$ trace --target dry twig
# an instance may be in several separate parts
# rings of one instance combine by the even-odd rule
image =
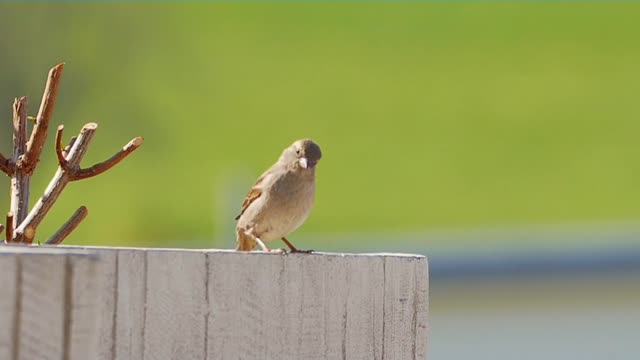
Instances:
[[[138,148],[143,142],[143,137],[136,137],[128,143],[119,151],[110,158],[102,162],[85,169],[80,169],[72,180],[80,180],[96,176],[108,170],[114,166]]]
[[[13,227],[14,221],[14,216],[12,212],[8,212],[6,219],[7,226],[5,236],[5,243],[7,243],[12,242],[14,231],[14,225]]]
[[[27,151],[19,166],[22,167],[27,174],[31,174],[39,160],[46,139],[48,126],[51,115],[53,111],[58,91],[59,84],[65,63],[61,63],[51,69],[48,75],[47,81],[38,113],[36,117],[36,122],[33,128],[27,147]]]
[[[78,209],[77,209],[67,222],[64,223],[58,231],[47,240],[46,244],[55,245],[61,244],[67,236],[85,219],[88,214],[88,209],[84,206],[82,206]]]
[[[62,146],[62,139],[64,127],[64,125],[59,125],[57,129],[55,141],[55,148],[58,161],[59,165],[63,168],[66,167],[66,161],[65,157],[66,155]]]
[[[10,210],[14,215],[14,222],[12,225],[13,229],[26,218],[28,212],[30,179],[30,175],[19,166],[15,166],[11,180],[11,201]],[[24,156],[27,150],[27,97],[21,97],[14,100],[13,109],[13,155],[12,162],[16,164],[20,163]]]

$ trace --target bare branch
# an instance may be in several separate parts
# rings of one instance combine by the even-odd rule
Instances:
[[[88,210],[85,206],[81,206],[81,207],[77,209],[67,222],[64,223],[59,230],[46,241],[46,244],[57,245],[63,242],[66,237],[73,231],[74,231],[81,222],[85,219],[88,214]]]
[[[125,158],[139,147],[143,142],[143,137],[136,137],[124,146],[120,151],[115,154],[110,158],[102,162],[85,169],[81,169],[71,180],[73,181],[80,180],[96,176],[108,170],[114,166]]]
[[[28,144],[26,153],[20,165],[27,174],[31,174],[39,160],[46,139],[48,126],[51,115],[53,111],[58,91],[59,84],[64,66],[64,63],[57,65],[50,70],[41,103],[39,111],[36,117],[36,122],[33,128]]]
[[[66,161],[62,146],[62,140],[64,125],[59,125],[57,129],[55,141],[55,148],[58,161],[59,165],[63,168],[67,167],[66,166]]]
[[[13,241],[14,229],[14,216],[12,212],[8,212],[6,218],[6,222],[7,226],[5,236],[5,242],[8,243]]]
[[[26,235],[26,231],[30,226],[35,231],[41,222],[58,198],[62,191],[79,170],[79,165],[87,150],[97,127],[96,123],[88,123],[83,127],[74,144],[67,156],[67,164],[66,168],[59,167],[56,173],[50,182],[41,198],[36,203],[24,221],[20,224],[16,230],[16,237],[21,238]]]
[[[15,165],[11,180],[11,198],[10,211],[15,215],[15,223],[12,224],[13,228],[24,220],[28,214],[29,198],[30,175],[18,166]],[[28,104],[27,97],[15,98],[13,105],[13,153],[12,162],[15,164],[19,163],[27,150],[27,106]]]

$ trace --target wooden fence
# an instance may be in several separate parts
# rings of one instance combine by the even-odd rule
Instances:
[[[427,350],[428,282],[427,260],[424,256],[393,254],[331,254],[327,253],[279,255],[256,252],[248,253],[220,250],[198,250],[77,247],[36,248],[2,246],[0,254],[0,360],[98,360],[225,359],[425,359]]]

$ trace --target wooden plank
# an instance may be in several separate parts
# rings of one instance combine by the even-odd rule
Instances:
[[[96,334],[98,319],[96,316],[97,305],[99,300],[97,291],[99,287],[96,281],[98,262],[98,256],[74,256],[69,259],[72,270],[71,275],[70,284],[72,288],[70,295],[70,302],[66,305],[71,312],[68,319],[69,323],[69,338],[65,340],[68,348],[65,359],[76,360],[84,360],[93,358],[96,350]]]
[[[118,276],[117,283],[117,292],[118,296],[116,306],[117,311],[115,332],[116,336],[115,355],[115,360],[143,359],[146,292],[146,278],[147,268],[146,251],[135,249],[118,250],[117,272]]]
[[[279,320],[281,312],[274,305],[283,303],[282,284],[283,256],[271,254],[258,255],[251,253],[227,253],[209,252],[208,257],[209,270],[208,297],[209,307],[207,345],[207,359],[270,359],[274,356],[282,356],[281,352],[284,347],[284,340],[281,335],[283,330]]]
[[[11,254],[4,253],[0,253],[0,289],[2,289],[2,294],[0,297],[0,359],[11,359],[15,350],[14,343],[14,335],[16,320],[16,315],[17,299],[19,295],[18,278],[18,257]]]
[[[349,277],[348,273],[349,269],[348,263],[344,257],[334,256],[328,257],[317,257],[323,260],[314,271],[318,274],[322,274],[323,284],[322,299],[323,297],[324,345],[325,349],[322,353],[324,359],[345,359],[347,350],[347,309],[349,305],[347,300],[349,292],[348,281]]]
[[[96,276],[96,281],[99,286],[97,293],[98,302],[96,308],[97,323],[95,353],[95,360],[113,360],[115,357],[115,345],[116,337],[115,324],[117,312],[116,305],[116,301],[118,294],[118,274],[117,269],[118,251],[113,249],[103,248],[98,251],[100,263],[97,269]]]
[[[292,255],[282,256],[259,254],[228,254],[210,253],[209,286],[210,313],[209,320],[209,359],[382,359],[384,266],[383,257],[351,257],[319,255]]]
[[[206,298],[206,280],[207,276],[206,257],[205,253],[192,251],[159,251],[147,250],[147,291],[146,295],[147,305],[145,313],[144,340],[144,359],[173,359],[177,360],[205,358]]]
[[[422,258],[415,261],[416,291],[416,301],[414,310],[416,313],[415,339],[416,343],[415,348],[415,359],[420,360],[427,359],[429,324],[428,322],[429,314],[429,297],[428,292],[429,280],[428,263],[426,258]]]
[[[326,307],[324,294],[329,286],[321,270],[327,265],[327,259],[321,256],[298,254],[292,254],[284,257],[284,267],[280,280],[282,284],[279,291],[284,293],[284,303],[279,305],[283,321],[280,325],[282,329],[281,343],[283,347],[279,350],[286,359],[323,359],[327,351],[325,326],[326,322]],[[273,354],[272,359],[278,359],[277,354]]]
[[[384,281],[385,277],[384,266],[384,259],[380,257],[373,258],[348,256],[343,259],[347,264],[347,286],[348,290],[347,295],[345,353],[344,359],[382,359],[383,353],[383,321]]]
[[[211,250],[193,250],[90,248],[99,254],[97,265],[68,255],[79,251],[64,247],[56,251],[38,249],[16,250],[17,256],[2,257],[13,249],[0,249],[0,284],[22,296],[6,296],[0,300],[0,319],[6,339],[11,339],[14,319],[10,313],[19,306],[18,359],[98,359],[102,360],[163,359],[425,359],[427,347],[428,287],[427,261],[424,257],[381,254],[361,255],[333,254],[296,254],[282,255]],[[13,358],[13,341],[0,339],[0,358]]]
[[[426,294],[418,295],[418,291],[426,288],[427,274],[416,269],[421,262],[420,269],[424,269],[426,258],[422,257],[390,257],[385,257],[384,306],[384,336],[383,359],[415,359],[418,354],[422,356],[426,353],[426,339],[417,339],[416,329],[420,328],[419,335],[424,336],[426,330],[421,327],[426,326],[423,322],[426,316]]]
[[[64,358],[65,310],[65,285],[67,265],[67,256],[54,254],[45,254],[26,253],[20,255],[22,274],[20,308],[20,321],[18,339],[18,360],[60,360]]]

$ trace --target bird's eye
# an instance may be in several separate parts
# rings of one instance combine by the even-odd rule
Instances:
[[[296,154],[300,154],[300,149],[298,149],[300,148],[296,149]]]

